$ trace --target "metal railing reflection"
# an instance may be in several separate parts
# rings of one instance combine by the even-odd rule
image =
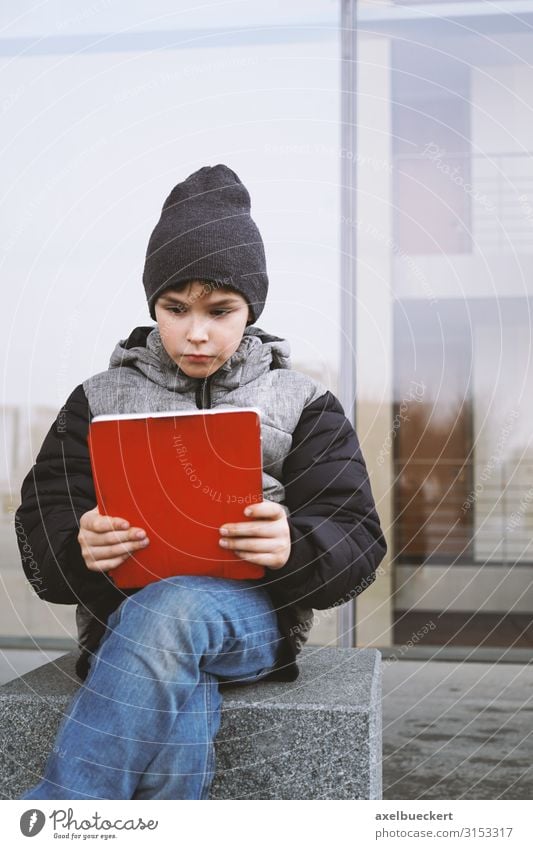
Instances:
[[[533,563],[533,464],[529,462],[505,461],[490,469],[490,460],[477,459],[473,462],[456,462],[436,458],[423,460],[395,461],[394,495],[395,554],[400,563],[409,560],[456,560],[460,562],[486,562],[507,564],[522,563]]]

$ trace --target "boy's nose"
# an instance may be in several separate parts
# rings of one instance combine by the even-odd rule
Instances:
[[[198,341],[208,339],[207,320],[192,320],[189,326],[187,337],[188,341]]]

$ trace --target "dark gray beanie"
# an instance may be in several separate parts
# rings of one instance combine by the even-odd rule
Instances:
[[[235,172],[223,164],[203,167],[175,186],[163,205],[161,216],[151,235],[147,250],[143,279],[151,317],[155,320],[155,301],[167,287],[191,280],[209,281],[227,285],[238,291],[250,304],[254,323],[263,310],[268,290],[268,281],[264,248],[260,233],[250,214],[250,195]]]

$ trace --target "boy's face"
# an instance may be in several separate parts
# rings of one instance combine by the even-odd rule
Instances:
[[[247,302],[240,293],[207,282],[191,281],[178,290],[166,289],[155,303],[155,313],[163,346],[168,354],[184,373],[191,377],[203,378],[219,369],[239,347],[247,323],[251,316]],[[190,355],[203,355],[205,359],[195,359]]]

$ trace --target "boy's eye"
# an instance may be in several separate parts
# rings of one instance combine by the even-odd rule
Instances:
[[[178,306],[170,306],[166,309],[174,314],[182,314],[186,311],[184,307]],[[213,315],[224,315],[229,314],[232,310],[226,309],[219,308],[221,309],[214,309],[211,311]]]

